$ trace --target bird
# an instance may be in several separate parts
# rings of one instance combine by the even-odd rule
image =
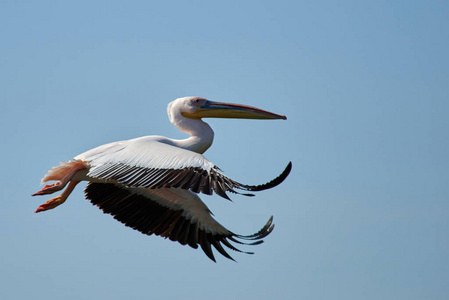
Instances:
[[[211,260],[216,262],[212,247],[227,259],[234,260],[222,246],[237,252],[253,254],[253,252],[239,250],[236,245],[258,245],[274,230],[273,215],[258,232],[250,235],[241,235],[228,230],[214,219],[211,211],[200,198],[199,194],[213,195],[214,193],[230,201],[228,193],[255,196],[251,192],[261,191],[277,186],[286,179],[293,167],[290,161],[282,173],[274,179],[262,185],[248,185],[240,183],[226,176],[220,168],[205,158],[202,154],[213,144],[214,132],[202,118],[275,119],[287,120],[286,116],[277,114],[250,106],[212,101],[199,97],[181,97],[168,104],[167,111],[170,122],[181,131],[188,134],[188,138],[179,140],[153,135],[109,143],[87,151],[49,170],[41,181],[42,184],[52,181],[57,181],[47,185],[31,196],[47,195],[63,190],[61,194],[51,199],[37,208],[36,213],[50,210],[64,203],[79,182],[87,181],[84,193],[86,199],[106,213],[111,215],[121,223],[146,235],[157,235],[196,249],[200,247]]]

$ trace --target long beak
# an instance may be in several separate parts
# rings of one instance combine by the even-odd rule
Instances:
[[[183,112],[182,114],[187,117],[196,119],[207,118],[230,118],[253,119],[282,119],[286,120],[288,118],[286,116],[277,114],[267,111],[253,107],[237,104],[226,103],[210,101],[208,100],[204,105],[198,108],[195,112],[191,113],[187,113]]]

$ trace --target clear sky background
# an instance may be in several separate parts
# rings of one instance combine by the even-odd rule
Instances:
[[[449,299],[449,158],[449,3],[445,1],[74,1],[0,1],[0,112],[1,152],[0,267],[0,299]],[[232,120],[208,120],[216,133],[214,145],[204,155],[232,178],[247,184],[261,184],[277,176],[290,160],[294,168],[288,179],[278,187],[253,197],[233,196],[233,204],[219,197],[201,196],[224,226],[235,232],[247,235],[256,231],[274,214],[276,229],[260,246],[243,248],[256,255],[232,253],[237,263],[219,257],[214,264],[201,252],[158,237],[148,237],[126,227],[85,201],[81,184],[63,206],[37,215],[32,212],[51,197],[31,197],[40,187],[40,178],[53,166],[91,148],[109,142],[154,134],[178,138],[186,137],[168,122],[165,106],[175,98],[193,95],[219,101],[247,104],[288,116],[288,121]]]

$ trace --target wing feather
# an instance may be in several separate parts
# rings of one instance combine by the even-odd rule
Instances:
[[[246,243],[245,240],[254,240],[261,244],[261,239],[270,233],[273,229],[272,218],[258,233],[247,236],[235,234],[225,228],[212,218],[211,214],[206,205],[201,201],[197,195],[191,192],[179,189],[166,189],[152,190],[137,188],[128,188],[118,184],[89,182],[85,190],[86,198],[105,212],[111,214],[115,219],[136,230],[148,235],[155,234],[178,242],[183,245],[188,245],[196,249],[199,245],[204,252],[211,260],[215,261],[212,246],[221,254],[229,259],[234,260],[225,250],[222,245],[234,251],[242,252],[229,242],[252,245],[257,242]],[[253,252],[243,252],[251,255]]]
[[[281,183],[289,174],[291,170],[290,162],[280,176],[265,184],[255,186],[242,184],[224,175],[219,168],[206,159],[203,155],[165,143],[163,138],[151,136],[137,139],[104,145],[77,156],[74,160],[81,160],[87,163],[89,169],[86,176],[88,181],[119,183],[132,188],[138,187],[150,189],[171,188],[179,188],[209,195],[214,192],[224,198],[229,199],[226,192],[237,193],[236,189],[247,191],[259,191],[271,188]],[[253,194],[242,194],[249,196]]]

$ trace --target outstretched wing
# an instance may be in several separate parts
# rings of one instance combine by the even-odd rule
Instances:
[[[253,245],[263,243],[262,239],[273,231],[272,216],[265,226],[256,234],[245,236],[233,233],[222,226],[212,217],[210,211],[197,195],[187,190],[162,188],[153,190],[140,188],[127,188],[120,184],[100,183],[89,182],[85,190],[86,198],[105,212],[111,214],[115,219],[136,230],[148,235],[155,234],[178,242],[183,245],[188,245],[196,249],[199,245],[210,259],[215,261],[212,246],[225,257],[234,260],[224,249],[223,245],[235,251],[242,252],[230,243],[232,242],[240,244]],[[251,254],[253,252],[243,252]]]
[[[219,168],[206,159],[203,155],[165,143],[156,137],[145,137],[132,140],[105,145],[77,156],[75,159],[85,161],[89,166],[87,177],[108,182],[120,183],[129,187],[138,187],[151,189],[170,188],[177,188],[210,195],[214,192],[228,200],[227,192],[238,193],[236,189],[248,191],[261,191],[278,185],[287,177],[291,170],[291,162],[277,178],[265,184],[254,186],[242,184],[229,178],[222,173]]]

